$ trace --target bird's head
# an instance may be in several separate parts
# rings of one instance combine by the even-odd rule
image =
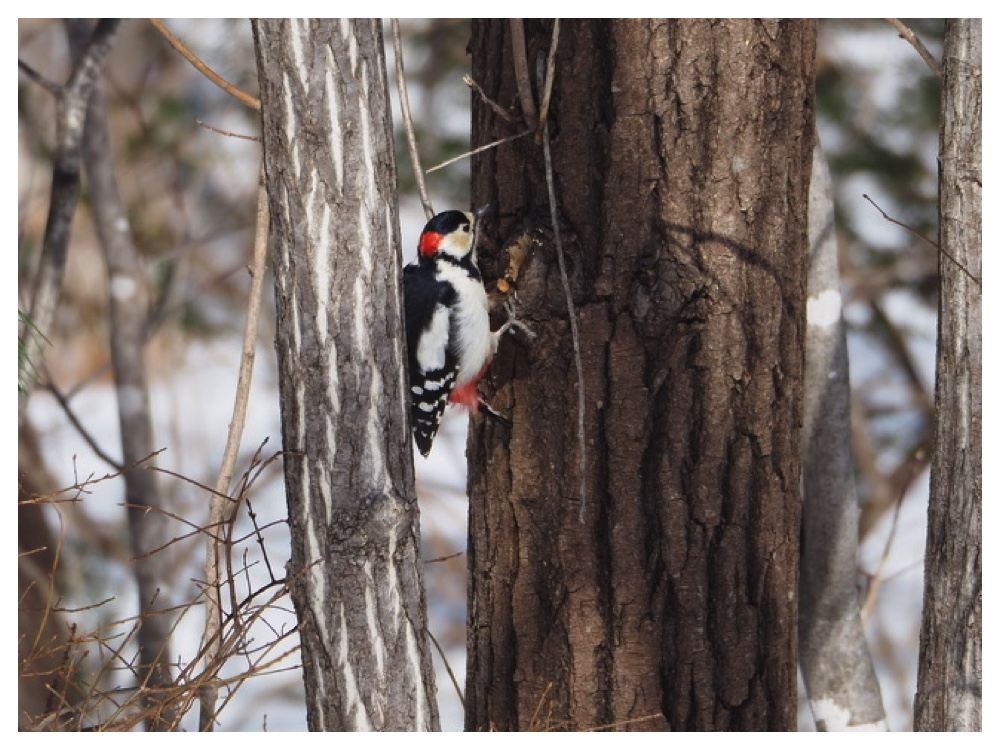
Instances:
[[[446,254],[460,261],[474,250],[474,234],[476,217],[471,213],[454,210],[449,210],[434,216],[425,226],[420,236],[418,248],[419,254],[424,257],[433,257],[439,254]]]

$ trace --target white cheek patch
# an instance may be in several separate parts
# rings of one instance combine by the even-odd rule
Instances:
[[[471,229],[467,231],[456,230],[442,237],[437,248],[438,252],[443,252],[457,259],[460,259],[468,255],[472,247],[472,241],[473,237]]]
[[[416,356],[418,364],[423,372],[427,372],[442,369],[445,364],[446,350],[449,332],[449,310],[442,305],[438,305],[434,312],[430,323],[425,333],[420,337]]]

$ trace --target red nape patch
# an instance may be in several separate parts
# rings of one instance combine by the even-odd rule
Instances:
[[[454,404],[462,405],[468,408],[473,415],[478,414],[479,396],[477,388],[477,380],[472,380],[452,390],[449,397],[449,401]]]
[[[419,253],[426,256],[433,255],[437,250],[443,235],[435,232],[427,231],[421,234],[418,247]]]

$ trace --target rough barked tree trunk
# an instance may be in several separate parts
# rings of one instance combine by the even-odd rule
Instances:
[[[488,401],[511,418],[512,428],[476,420],[470,430],[469,643],[466,729],[593,728],[703,730],[793,730],[796,726],[796,619],[808,197],[814,136],[812,91],[816,25],[809,21],[587,20],[562,22],[550,121],[555,182],[585,376],[586,504],[581,522],[577,384],[572,341],[547,204],[542,148],[530,136],[483,153],[473,163],[473,205],[494,205],[483,253],[486,278],[495,278],[507,265],[498,248],[525,228],[536,242],[517,283],[521,315],[539,335],[531,341],[506,336],[486,382]],[[517,108],[511,38],[506,21],[473,22],[471,75],[500,106]],[[519,131],[473,98],[473,146]],[[527,60],[533,74],[539,53],[549,50],[551,21],[525,21]]]
[[[439,728],[434,681],[426,634],[426,615],[419,552],[418,512],[413,477],[401,312],[401,266],[395,169],[381,30],[378,20],[258,21],[253,22],[261,94],[265,167],[273,231],[278,357],[286,485],[292,541],[288,577],[300,625],[309,728],[313,730],[427,730]]]
[[[982,147],[982,19],[959,19],[946,22],[943,65],[939,190],[940,212],[940,288],[935,399],[935,447],[931,471],[931,490],[925,560],[924,602],[914,728],[921,731],[981,731],[982,725]]]

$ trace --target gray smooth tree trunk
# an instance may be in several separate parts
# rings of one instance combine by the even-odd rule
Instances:
[[[106,262],[109,292],[109,335],[121,439],[122,465],[130,468],[149,458],[156,451],[145,357],[150,305],[148,292],[150,285],[142,259],[134,243],[127,213],[118,188],[102,80],[97,79],[91,91],[82,145],[89,203]],[[165,584],[164,558],[153,553],[168,544],[156,471],[137,467],[122,474],[139,608],[137,680],[142,684],[142,703],[149,712],[145,724],[151,730],[173,730],[179,717],[171,700],[170,635],[175,621]],[[67,23],[73,56],[82,56],[92,34],[90,21],[75,18]]]
[[[265,167],[273,232],[278,356],[286,486],[292,541],[289,583],[299,620],[310,730],[434,730],[439,726],[431,658],[428,646],[410,432],[401,308],[401,266],[395,169],[381,28],[379,20],[311,20],[253,21],[261,98]]]
[[[924,604],[914,724],[919,731],[980,731],[982,727],[982,184],[982,19],[947,20],[944,42],[939,187],[940,215],[940,287],[935,400],[935,448],[931,469],[931,487],[925,560]]]
[[[804,427],[803,432],[803,529],[800,583],[799,635],[800,665],[812,713],[818,730],[885,730],[887,726],[883,701],[861,621],[857,569],[859,511],[851,444],[849,363],[840,289],[840,278],[831,181],[825,158],[818,145],[814,153],[809,212],[810,255],[807,312]]]

